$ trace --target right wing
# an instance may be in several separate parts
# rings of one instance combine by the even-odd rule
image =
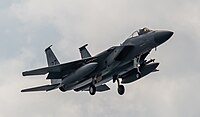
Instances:
[[[40,91],[48,91],[58,88],[60,84],[55,84],[51,85],[47,85],[35,87],[21,90],[21,92],[27,92]]]
[[[55,73],[62,72],[64,69],[66,74],[71,72],[75,70],[81,66],[84,64],[82,63],[85,63],[89,61],[97,59],[95,57],[91,57],[91,58],[82,59],[80,60],[74,61],[67,63],[56,65],[42,68],[28,71],[23,72],[22,74],[23,76],[38,75],[44,75],[48,73],[54,72]]]

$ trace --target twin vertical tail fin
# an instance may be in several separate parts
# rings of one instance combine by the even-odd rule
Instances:
[[[81,56],[82,59],[85,58],[91,57],[91,55],[88,51],[86,47],[87,46],[89,45],[87,44],[86,44],[81,47],[79,49]]]
[[[60,64],[58,60],[55,55],[51,49],[51,46],[53,45],[50,46],[47,48],[45,50],[47,60],[48,66],[51,66]]]
[[[49,66],[59,65],[60,63],[55,55],[51,49],[51,46],[53,45],[49,46],[49,47],[45,49],[46,56],[48,65]],[[91,57],[91,55],[88,51],[86,47],[88,44],[85,44],[85,45],[79,48],[82,60],[83,58],[87,58]],[[60,79],[56,78],[57,79],[51,79],[51,83],[52,85],[55,84],[60,84],[62,81],[61,77]],[[50,72],[47,77],[47,78],[50,77],[58,77],[57,73],[51,72]]]
[[[60,64],[60,63],[51,49],[51,46],[53,45],[49,46],[49,47],[45,49],[45,52],[47,60],[48,66],[52,66]],[[56,84],[61,83],[62,80],[60,79],[51,79],[51,84]],[[48,76],[52,76],[53,75],[57,73],[51,73],[51,71],[48,75]]]

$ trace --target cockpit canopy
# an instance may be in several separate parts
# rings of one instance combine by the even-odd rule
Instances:
[[[147,33],[151,31],[151,30],[145,27],[143,28],[133,32],[129,37],[129,38],[136,37],[140,35],[146,34]]]

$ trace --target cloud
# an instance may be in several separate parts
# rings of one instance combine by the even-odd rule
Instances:
[[[190,116],[195,117],[199,117],[199,110],[200,105],[199,100],[200,96],[198,92],[199,87],[199,61],[200,57],[198,53],[200,41],[199,26],[200,16],[198,12],[200,9],[198,5],[200,1],[174,1],[170,0],[166,1],[151,1],[109,0],[104,1],[92,0],[61,0],[57,1],[51,0],[38,0],[14,1],[7,3],[1,7],[0,18],[0,36],[1,40],[0,47],[2,51],[0,58],[0,72],[1,76],[0,83],[0,90],[2,94],[0,98],[0,109],[1,110],[0,116],[49,116],[72,116],[76,117],[85,116],[137,116],[142,117],[146,116],[155,117],[186,117]],[[111,46],[119,44],[125,40],[133,30],[144,27],[144,25],[153,29],[168,29],[176,32],[171,39],[160,47],[156,52],[152,51],[149,58],[154,58],[161,63],[159,67],[160,72],[152,74],[138,81],[126,86],[126,94],[123,96],[118,96],[116,89],[116,84],[108,83],[112,90],[104,93],[98,93],[94,96],[90,96],[87,92],[74,93],[73,91],[62,93],[58,90],[46,93],[45,92],[37,93],[19,93],[22,88],[50,83],[45,80],[45,76],[25,78],[21,76],[21,72],[25,70],[46,66],[46,59],[44,53],[44,49],[53,43],[53,49],[61,62],[64,62],[79,58],[78,47],[86,43],[90,43],[88,47],[93,55]]]

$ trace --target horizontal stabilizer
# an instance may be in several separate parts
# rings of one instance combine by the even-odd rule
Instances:
[[[61,84],[55,84],[53,85],[47,85],[35,87],[21,90],[21,92],[27,92],[40,91],[48,91],[58,88],[58,86]]]

